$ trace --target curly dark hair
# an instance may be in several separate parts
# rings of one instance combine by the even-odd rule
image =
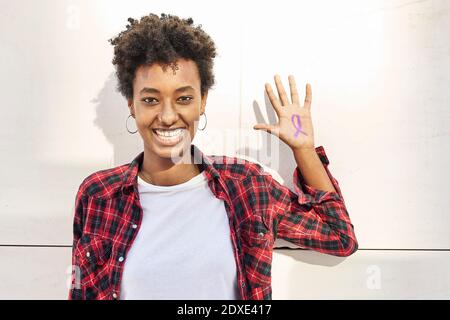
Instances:
[[[131,23],[126,26],[127,30],[122,31],[115,37],[108,40],[114,47],[114,57],[112,62],[116,67],[116,73],[118,80],[117,90],[128,99],[133,99],[133,83],[136,69],[142,65],[160,64],[164,71],[170,65],[174,71],[178,68],[176,61],[180,58],[193,60],[197,64],[201,82],[201,96],[215,84],[213,69],[213,59],[216,55],[215,45],[210,36],[201,29],[201,24],[194,28],[192,18],[182,19],[175,15],[162,13],[160,18],[156,13],[141,17],[140,21],[130,18],[126,19]]]

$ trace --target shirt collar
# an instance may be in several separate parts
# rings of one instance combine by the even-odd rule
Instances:
[[[190,149],[191,154],[194,160],[194,164],[199,164],[207,179],[210,180],[221,177],[218,171],[214,166],[214,160],[212,157],[205,154],[196,146],[193,144],[191,144]],[[137,186],[137,177],[139,169],[141,168],[144,156],[144,151],[141,151],[132,161],[127,168],[123,175],[123,181],[121,189],[123,193],[130,186]]]

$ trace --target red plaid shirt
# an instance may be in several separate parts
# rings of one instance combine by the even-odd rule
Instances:
[[[276,238],[280,238],[304,248],[336,256],[349,256],[357,250],[358,244],[337,180],[331,175],[327,167],[329,162],[322,145],[315,149],[328,174],[337,192],[322,191],[305,184],[298,168],[294,170],[293,176],[296,193],[279,183],[258,164],[239,158],[203,154],[195,145],[191,144],[191,153],[194,157],[194,163],[198,163],[208,180],[209,187],[216,197],[223,200],[229,217],[232,241],[238,273],[237,279],[242,300],[272,300],[271,275],[271,268],[273,245]],[[124,260],[139,230],[143,214],[137,184],[137,175],[143,159],[142,151],[131,163],[93,173],[83,180],[76,195],[73,231],[72,265],[72,286],[69,293],[69,299],[120,299],[120,291]]]

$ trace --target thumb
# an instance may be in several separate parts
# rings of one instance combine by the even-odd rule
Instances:
[[[276,135],[276,128],[274,126],[266,124],[257,124],[253,126],[253,129],[257,130],[261,130],[265,131],[269,133],[275,133]]]

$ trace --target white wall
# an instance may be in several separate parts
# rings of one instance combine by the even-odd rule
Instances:
[[[67,299],[75,192],[84,177],[95,171],[127,163],[142,149],[140,137],[124,130],[128,111],[125,99],[116,92],[111,46],[107,40],[124,28],[128,17],[138,18],[149,13],[172,13],[184,17],[192,16],[215,41],[220,55],[215,61],[216,87],[209,94],[207,107],[208,127],[193,140],[207,153],[235,155],[255,159],[272,171],[275,177],[291,188],[295,161],[289,149],[282,144],[279,157],[268,164],[260,155],[267,152],[266,133],[250,130],[255,123],[275,119],[275,115],[264,93],[264,82],[273,83],[273,74],[279,73],[287,89],[287,74],[294,74],[301,97],[307,82],[311,83],[313,94],[312,109],[316,146],[323,145],[330,160],[330,170],[339,181],[359,243],[359,251],[350,257],[342,258],[301,250],[275,249],[273,265],[273,299],[450,299],[450,228],[448,191],[450,70],[450,2],[443,0],[416,1],[398,0],[292,1],[288,0],[223,2],[191,1],[125,1],[0,0],[0,85],[3,99],[1,108],[4,121],[0,127],[0,176],[3,182],[0,189],[0,299]],[[277,246],[289,245],[280,241]]]

